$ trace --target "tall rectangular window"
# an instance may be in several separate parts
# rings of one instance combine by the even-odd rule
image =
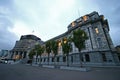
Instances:
[[[105,53],[102,53],[102,58],[105,63],[107,60]]]
[[[63,56],[63,62],[66,62],[66,56]]]
[[[98,43],[98,47],[101,48],[102,48],[102,43],[101,38],[97,38]]]
[[[98,28],[96,26],[95,31],[97,35],[99,32]]]
[[[90,62],[90,59],[89,54],[85,54],[85,56],[86,62]]]
[[[57,57],[57,62],[59,62],[59,57]]]

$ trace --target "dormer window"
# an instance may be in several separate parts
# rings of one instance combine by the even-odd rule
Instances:
[[[87,16],[83,16],[83,20],[86,21],[88,20],[88,17]]]
[[[73,28],[75,26],[75,22],[72,22],[71,25]]]

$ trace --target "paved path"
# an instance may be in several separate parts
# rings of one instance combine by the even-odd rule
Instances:
[[[54,69],[42,68],[34,66],[27,65],[17,64],[0,64],[0,80],[120,80],[120,68],[95,68],[91,70],[93,71],[86,72],[74,71],[64,70]]]

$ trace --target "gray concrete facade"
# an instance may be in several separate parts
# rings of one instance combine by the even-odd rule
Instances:
[[[11,56],[11,58],[17,60],[22,60],[20,59],[25,60],[23,59],[28,60],[29,59],[28,55],[31,49],[33,49],[36,44],[41,44],[44,42],[42,41],[41,40],[41,39],[33,35],[25,35],[21,36],[20,40],[16,41],[16,43],[14,47],[10,52]]]
[[[84,30],[87,34],[89,38],[85,43],[86,47],[86,48],[81,51],[81,53],[79,53],[77,48],[75,47],[74,43],[70,43],[72,44],[72,52],[69,53],[69,65],[74,66],[80,66],[80,59],[79,54],[81,54],[82,65],[85,66],[109,66],[118,65],[120,64],[119,61],[118,57],[113,44],[111,38],[109,34],[109,27],[107,19],[106,18],[105,20],[103,15],[99,15],[98,12],[93,12],[89,14],[88,14],[77,19],[71,23],[68,27],[68,31],[58,36],[51,39],[51,40],[62,41],[63,38],[67,37],[72,36],[73,31],[79,29],[80,29]],[[62,49],[60,45],[59,49],[58,54],[55,59],[55,63],[53,60],[52,62],[53,55],[50,56],[50,60],[49,64],[57,63],[55,64],[60,65],[66,65],[67,63],[66,56],[63,56]],[[46,56],[42,56],[42,59],[41,58],[42,64],[46,64],[48,63],[47,61],[48,57]],[[44,59],[46,59],[47,60],[42,60]]]
[[[49,62],[48,61],[48,56],[46,52],[46,50],[41,57],[41,60],[39,56],[36,60],[36,54],[33,59],[33,63],[40,64],[58,65],[67,65],[67,57],[63,55],[62,49],[61,42],[63,38],[68,38],[66,37],[72,36],[74,30],[80,29],[85,31],[87,34],[89,38],[85,42],[85,44],[86,48],[81,51],[81,53],[80,54],[78,50],[75,46],[73,42],[71,42],[72,47],[72,51],[69,54],[69,58],[68,62],[69,66],[81,66],[79,65],[88,66],[109,66],[120,65],[120,61],[119,60],[115,49],[113,43],[109,34],[109,30],[110,31],[107,19],[105,19],[103,15],[99,15],[98,12],[95,11],[89,14],[85,14],[87,15],[82,16],[74,21],[68,25],[68,30],[64,33],[49,40],[52,40],[59,41],[58,46],[59,44],[58,53],[57,55],[54,59],[54,54],[52,53],[50,53]],[[11,50],[12,58],[16,55],[18,54],[22,55],[23,58],[27,58],[29,53],[29,52],[33,46],[41,40],[33,35],[24,35],[26,36],[22,36],[20,40],[16,42],[15,47]],[[44,46],[45,45],[45,41],[43,44],[40,45]],[[81,59],[81,63],[80,61]]]

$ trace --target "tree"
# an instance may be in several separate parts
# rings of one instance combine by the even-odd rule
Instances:
[[[32,49],[28,55],[30,60],[28,61],[30,62],[27,62],[32,64],[32,60],[34,55],[35,55],[35,49]]]
[[[32,49],[28,55],[30,59],[33,59],[33,57],[35,54],[35,49]]]
[[[81,50],[85,48],[85,40],[89,39],[88,38],[88,37],[85,31],[84,31],[80,29],[77,30],[76,29],[73,33],[73,37],[72,40],[76,47],[77,47],[79,51],[80,63],[82,68],[82,60],[81,62],[82,57]]]
[[[55,63],[55,58],[58,53],[58,42],[53,40],[51,40],[51,50],[53,51],[54,57],[54,61]]]
[[[62,47],[63,53],[66,57],[67,55],[67,66],[69,66],[69,53],[72,49],[71,45],[69,41],[69,39],[65,38],[63,38],[62,43]]]
[[[51,51],[51,41],[47,41],[45,45],[46,51],[48,54],[48,66],[49,64],[49,58]]]
[[[39,54],[40,58],[40,65],[41,63],[41,55],[42,55],[44,51],[44,47],[40,45],[35,45],[36,57],[37,59]]]

